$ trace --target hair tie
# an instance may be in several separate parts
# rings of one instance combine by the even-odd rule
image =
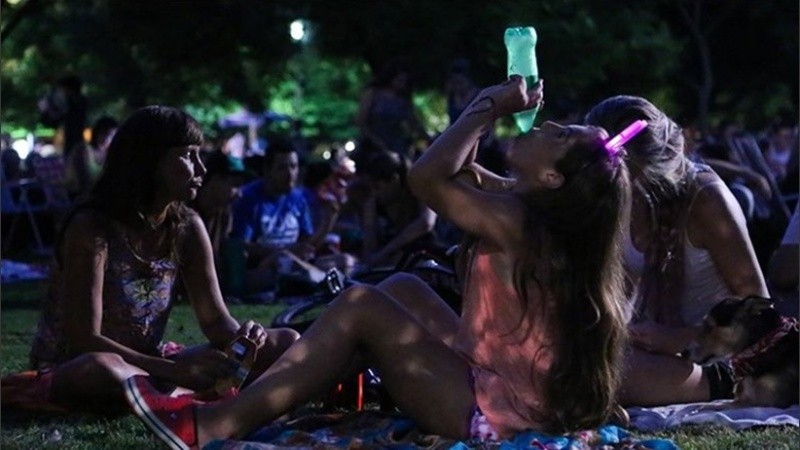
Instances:
[[[622,150],[622,146],[638,134],[648,126],[647,121],[639,119],[635,121],[620,132],[605,142],[604,146],[607,152],[612,156],[618,156]]]

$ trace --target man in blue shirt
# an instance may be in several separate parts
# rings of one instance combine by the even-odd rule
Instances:
[[[243,270],[240,263],[236,268],[227,267],[229,277],[240,280],[229,283],[231,294],[236,295],[265,291],[274,286],[276,272],[287,258],[285,250],[305,260],[313,258],[315,250],[330,230],[332,223],[323,225],[315,232],[312,224],[310,208],[300,189],[296,187],[299,171],[299,161],[298,154],[288,141],[278,138],[270,139],[270,145],[265,153],[263,165],[263,177],[242,187],[241,198],[233,205],[233,221],[228,250],[237,255],[246,254],[247,270],[243,281],[241,273],[230,273]]]

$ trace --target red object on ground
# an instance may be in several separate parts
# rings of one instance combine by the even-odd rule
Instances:
[[[188,450],[197,448],[197,440],[195,410],[196,403],[191,396],[170,397],[161,393],[150,384],[147,377],[137,375],[127,379],[125,383],[125,396],[133,410],[152,431],[173,450]]]

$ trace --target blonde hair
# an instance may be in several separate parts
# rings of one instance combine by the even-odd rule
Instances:
[[[673,325],[682,325],[682,320],[674,303],[683,287],[685,278],[684,258],[685,236],[684,232],[693,185],[698,171],[693,163],[685,156],[684,149],[685,142],[681,128],[661,110],[644,98],[632,96],[615,96],[601,102],[590,110],[585,119],[584,123],[604,127],[612,134],[620,131],[633,120],[642,119],[647,121],[648,127],[640,134],[627,143],[628,155],[626,161],[635,180],[635,185],[647,202],[650,215],[649,243],[645,253],[645,267],[639,290],[640,304],[651,318],[658,322]]]

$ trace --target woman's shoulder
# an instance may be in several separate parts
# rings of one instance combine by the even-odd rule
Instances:
[[[700,222],[710,225],[718,224],[720,220],[726,220],[732,217],[734,212],[739,206],[726,184],[720,178],[714,171],[706,171],[697,174],[694,185],[693,197],[689,207],[690,220],[696,223]]]
[[[63,255],[84,249],[89,249],[96,251],[106,247],[111,238],[111,234],[115,228],[112,226],[112,222],[101,213],[91,209],[84,209],[76,211],[68,218],[63,230],[59,245],[59,251],[64,252]]]
[[[698,171],[694,178],[691,191],[692,199],[692,203],[697,204],[702,204],[710,202],[715,203],[724,199],[724,194],[729,193],[729,189],[725,183],[716,172],[710,169],[706,168]]]
[[[68,219],[65,229],[65,233],[78,232],[91,235],[105,233],[108,229],[111,222],[104,214],[96,210],[88,208],[82,208],[74,211]]]
[[[700,191],[705,189],[709,186],[717,184],[724,185],[724,182],[714,170],[708,166],[703,164],[695,164],[693,169],[695,173],[693,184],[696,191]]]
[[[203,220],[199,213],[194,209],[184,204],[180,204],[173,213],[174,220],[178,222],[178,226],[188,230],[191,232],[198,227],[205,227]]]

